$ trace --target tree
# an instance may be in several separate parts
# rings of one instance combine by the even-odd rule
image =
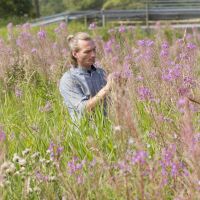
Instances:
[[[124,1],[118,0],[106,0],[104,4],[103,5],[103,9],[130,9],[141,8],[145,6],[145,1],[141,2],[137,0],[122,0]]]
[[[40,17],[40,11],[39,0],[34,0],[35,8],[36,13],[36,17]]]
[[[66,11],[66,7],[63,2],[63,0],[41,0],[40,3],[40,7],[41,15],[49,15],[58,13]]]
[[[106,1],[104,0],[75,0],[77,1],[71,0],[63,0],[63,2],[67,10],[84,10],[97,9],[101,9],[103,4]]]
[[[32,2],[32,0],[1,0],[0,3],[0,12],[2,16],[7,17],[12,15],[19,16],[24,16],[26,14],[30,15],[33,7]]]

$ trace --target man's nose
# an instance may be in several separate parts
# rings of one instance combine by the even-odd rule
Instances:
[[[91,57],[96,57],[96,52],[94,51],[91,52]]]

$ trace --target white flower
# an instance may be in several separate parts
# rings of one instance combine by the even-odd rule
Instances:
[[[19,162],[19,161],[21,158],[15,153],[13,157],[13,162]]]
[[[45,160],[46,164],[52,163],[51,162],[51,160]]]
[[[12,183],[8,180],[6,180],[5,183],[6,186],[10,185]]]
[[[150,148],[152,146],[149,144],[147,144],[147,148]]]
[[[44,158],[40,158],[40,160],[38,160],[42,163],[45,163],[45,159]]]
[[[16,176],[20,175],[20,171],[16,171],[14,175],[18,175]],[[20,170],[21,170],[21,169],[20,168]]]
[[[116,126],[113,127],[115,133],[116,132],[120,132],[122,128],[121,127],[120,125]]]
[[[38,152],[36,152],[30,157],[34,159],[35,158],[39,157],[40,155],[40,153]]]
[[[5,174],[6,173],[7,174],[11,174],[15,172],[16,169],[14,164],[12,162],[7,170],[6,168]]]
[[[128,141],[128,144],[131,145],[134,143],[134,140],[131,136]]]
[[[56,176],[50,176],[49,179],[49,181],[55,181],[56,180]]]
[[[27,192],[28,194],[33,192],[32,188],[30,186],[27,190]]]
[[[35,186],[33,190],[38,193],[42,192],[41,191],[41,189],[39,187]]]
[[[25,149],[23,152],[22,150],[22,154],[23,156],[27,155],[30,151],[30,149],[29,148]]]
[[[174,139],[177,139],[178,138],[177,134],[174,134]]]
[[[19,171],[20,173],[25,171],[25,167],[21,167]]]
[[[1,168],[1,172],[6,170],[10,168],[10,167],[13,163],[9,161],[8,161],[6,162],[5,162],[2,164],[0,170]]]
[[[46,151],[49,155],[51,153],[50,149],[49,149]]]
[[[24,159],[20,159],[19,161],[19,165],[22,166],[24,166],[26,164],[26,160]]]

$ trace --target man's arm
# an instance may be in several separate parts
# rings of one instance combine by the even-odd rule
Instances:
[[[63,96],[64,100],[65,103],[68,108],[73,110],[76,112],[81,113],[84,111],[86,104],[89,99],[89,96],[83,94],[83,93],[80,86],[79,85],[75,80],[70,74],[71,73],[66,73],[61,79],[59,88],[60,90],[61,95]]]
[[[61,94],[64,98],[65,102],[67,106],[75,109],[75,111],[78,111],[82,113],[85,109],[87,112],[91,112],[99,102],[103,100],[108,93],[112,86],[113,82],[113,74],[110,74],[107,79],[107,84],[93,97],[89,99],[89,97],[84,95],[79,85],[75,83],[71,76],[68,74],[63,78],[61,79],[60,86],[60,90]]]
[[[87,112],[88,110],[88,112],[92,111],[93,107],[94,109],[96,105],[102,100],[103,100],[108,93],[111,87],[107,82],[106,86],[105,86],[93,97],[88,100],[87,100],[85,108]]]

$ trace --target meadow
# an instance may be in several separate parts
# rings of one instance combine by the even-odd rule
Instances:
[[[47,27],[31,28],[29,24],[14,26],[10,23],[7,27],[0,30],[0,156],[0,193],[2,199],[40,199],[47,200],[51,199],[74,200],[82,199],[130,200],[198,200],[200,196],[200,118],[199,114],[200,94],[199,90],[200,60],[200,33],[198,29],[186,30],[175,30],[169,27],[163,29],[158,22],[155,29],[149,34],[137,28],[121,26],[116,28],[100,29],[93,23],[86,29],[79,26],[75,28],[69,27],[64,23]],[[70,68],[67,36],[79,30],[88,31],[93,37],[97,47],[97,58],[96,65],[104,68],[107,73],[114,72],[116,76],[123,76],[128,80],[125,84],[115,83],[109,96],[108,117],[103,116],[99,107],[93,112],[89,122],[87,115],[74,127],[58,89],[59,81],[63,73]]]

